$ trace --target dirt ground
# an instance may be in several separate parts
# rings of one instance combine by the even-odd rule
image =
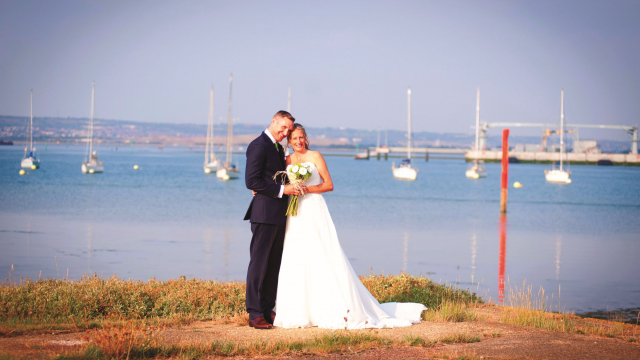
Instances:
[[[388,348],[359,351],[346,351],[339,354],[305,355],[298,356],[310,359],[329,359],[338,358],[361,359],[373,359],[386,358],[390,359],[443,358],[445,354],[451,358],[469,355],[479,358],[504,359],[640,359],[640,344],[619,339],[592,336],[540,330],[534,328],[511,325],[498,322],[496,316],[489,310],[482,321],[455,323],[440,323],[426,322],[405,328],[369,330],[358,330],[361,332],[400,341],[407,336],[417,336],[426,340],[435,340],[450,335],[463,333],[480,337],[480,342],[464,344],[439,344],[431,348],[415,347],[400,345]],[[169,327],[160,334],[160,342],[167,345],[208,344],[215,340],[226,340],[236,342],[249,342],[259,340],[283,340],[287,341],[310,339],[334,332],[317,328],[303,329],[277,329],[262,331],[234,324],[219,325],[212,322],[196,322],[186,326]],[[0,356],[22,359],[48,359],[57,355],[80,350],[87,344],[82,339],[82,333],[67,332],[27,335],[0,338]],[[266,356],[260,356],[264,359],[273,358]]]

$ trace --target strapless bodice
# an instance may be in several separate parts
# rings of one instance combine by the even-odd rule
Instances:
[[[314,163],[310,162],[304,162],[299,164],[306,164],[310,165],[311,169],[311,175],[304,183],[304,185],[309,186],[318,185],[322,183],[322,179],[318,172],[317,168]]]

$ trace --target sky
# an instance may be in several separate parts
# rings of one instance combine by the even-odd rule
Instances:
[[[565,89],[565,120],[570,124],[640,125],[640,1],[539,0],[535,1],[178,1],[0,1],[0,115],[29,116],[29,90],[34,90],[34,116],[89,117],[92,81],[96,82],[96,118],[152,122],[207,123],[210,86],[215,86],[215,122],[226,117],[229,98],[229,73],[233,73],[233,116],[240,123],[268,125],[275,111],[286,109],[288,86],[292,85],[292,114],[307,127],[344,127],[366,129],[406,129],[408,86],[412,91],[412,120],[414,131],[474,133],[476,89],[481,88],[481,121],[559,123],[561,89]],[[580,130],[582,137],[625,140],[630,136],[620,130]],[[512,129],[516,135],[539,135],[541,128]]]

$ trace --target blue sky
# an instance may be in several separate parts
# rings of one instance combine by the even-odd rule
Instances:
[[[92,81],[96,80],[96,116],[100,118],[163,122],[206,123],[209,87],[215,86],[216,121],[226,116],[229,72],[234,74],[233,111],[239,122],[266,125],[275,111],[286,108],[288,84],[293,86],[292,114],[307,127],[404,128],[406,120],[406,88],[412,88],[414,130],[422,131],[471,133],[475,117],[475,88],[481,88],[481,119],[486,121],[555,122],[559,119],[560,89],[565,88],[566,122],[594,124],[640,124],[640,1],[225,1],[0,1],[0,115],[29,115],[29,90],[33,88],[35,116],[88,117]],[[581,132],[582,136],[627,140],[623,131]],[[517,129],[518,135],[538,135],[539,129]]]

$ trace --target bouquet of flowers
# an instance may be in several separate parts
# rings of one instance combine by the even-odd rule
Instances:
[[[296,164],[287,166],[286,170],[285,172],[287,176],[290,183],[298,190],[302,190],[302,184],[311,176],[312,172],[311,166],[308,164]],[[296,216],[298,207],[298,195],[291,195],[286,215]]]

